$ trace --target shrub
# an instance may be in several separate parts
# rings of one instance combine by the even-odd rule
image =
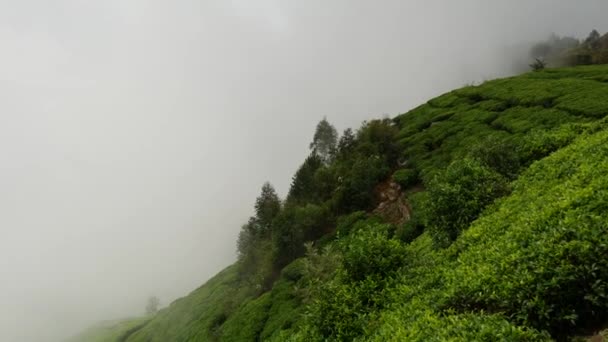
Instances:
[[[336,231],[339,238],[343,238],[347,237],[350,233],[368,225],[372,224],[381,223],[382,220],[376,216],[369,216],[366,212],[362,211],[357,211],[350,214],[342,216],[338,218],[337,223]]]
[[[494,136],[490,136],[473,148],[470,154],[472,158],[479,160],[482,164],[510,179],[515,179],[519,173],[521,167],[520,158],[518,154],[519,150],[519,146],[507,140],[498,138]]]
[[[301,258],[295,260],[288,265],[283,268],[281,272],[282,276],[288,280],[293,281],[297,281],[304,277],[306,270],[305,271],[306,263],[305,259]]]
[[[221,326],[222,340],[245,341],[256,341],[263,329],[268,316],[268,312],[271,305],[271,297],[268,292],[263,295],[244,304],[230,316],[226,320]]]
[[[603,325],[608,317],[608,261],[603,256],[608,255],[608,179],[604,171],[608,166],[608,131],[603,131],[589,137],[583,137],[569,146],[534,164],[516,181],[513,194],[504,200],[496,210],[479,220],[451,248],[458,252],[458,261],[443,274],[448,287],[445,308],[462,312],[481,310],[503,313],[516,323],[548,331],[555,337],[567,337],[583,328],[592,330]]]
[[[585,126],[578,124],[566,124],[552,130],[537,130],[532,132],[522,141],[521,148],[521,152],[522,162],[529,165],[534,161],[545,157],[557,150],[568,145],[585,130]]]
[[[341,282],[338,278],[324,284],[318,295],[317,299],[309,308],[308,316],[309,336],[303,340],[312,340],[312,336],[316,336],[322,337],[314,340],[351,341],[363,334],[366,323],[370,316],[370,309],[366,304],[371,303],[372,299],[378,294],[376,285],[370,281],[362,282],[354,284]]]
[[[417,170],[413,169],[402,169],[397,171],[393,175],[393,180],[400,185],[402,189],[406,189],[411,187],[419,182]]]
[[[508,185],[504,177],[475,160],[466,158],[452,163],[446,170],[433,178],[428,187],[429,198],[428,203],[428,221],[430,232],[438,246],[446,246],[456,239],[463,229],[476,219],[485,207],[496,199],[508,193]]]
[[[532,69],[532,70],[536,72],[544,70],[546,66],[546,62],[543,59],[537,58],[535,60],[530,66]]]
[[[338,249],[341,253],[341,265],[332,279],[327,279],[321,283],[315,292],[314,299],[308,310],[307,319],[304,329],[305,335],[304,340],[320,340],[327,339],[339,341],[351,341],[363,334],[368,323],[374,319],[380,310],[389,304],[384,289],[388,288],[393,281],[393,277],[396,273],[407,261],[407,254],[405,246],[392,236],[392,225],[372,223],[363,224],[368,220],[357,221],[348,236],[338,241]]]
[[[383,278],[388,276],[404,265],[407,257],[405,247],[399,240],[389,237],[390,231],[393,228],[389,225],[370,225],[355,232],[348,238],[340,242],[340,249],[343,255],[343,264],[345,272],[349,279],[357,282],[369,277],[376,277]]]
[[[485,342],[504,341],[538,342],[551,340],[548,335],[526,327],[516,326],[499,315],[475,314],[471,313],[458,315],[440,315],[428,312],[421,317],[406,325],[402,323],[400,316],[387,315],[384,319],[389,322],[385,323],[386,328],[382,330],[371,340],[380,342],[389,340],[419,342],[467,341],[481,341]],[[425,308],[419,308],[422,313]]]
[[[341,254],[330,245],[323,248],[322,249],[314,248],[311,243],[306,243],[306,258],[303,258],[302,270],[303,274],[301,284],[305,287],[301,289],[300,293],[305,301],[309,300],[312,293],[318,290],[319,285],[331,280],[340,266],[341,266],[342,258]]]
[[[404,224],[402,228],[398,231],[398,235],[401,241],[405,243],[410,243],[424,232],[425,227],[421,219],[417,216],[412,216],[412,218]]]
[[[424,192],[419,192],[409,195],[408,200],[411,211],[411,215],[410,219],[397,229],[396,234],[402,242],[407,243],[411,242],[423,233],[428,224],[427,213],[428,191],[422,191]]]

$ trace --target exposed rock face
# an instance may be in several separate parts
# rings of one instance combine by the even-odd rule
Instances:
[[[378,204],[373,213],[381,216],[389,222],[398,225],[402,224],[408,221],[411,215],[411,210],[403,192],[400,186],[391,179],[390,179],[376,186],[375,192]]]

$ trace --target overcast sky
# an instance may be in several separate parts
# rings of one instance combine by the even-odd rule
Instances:
[[[606,0],[559,1],[547,0],[491,1],[263,0],[171,1],[117,0],[89,1],[79,0],[0,0],[0,338],[1,342],[54,341],[78,331],[95,321],[142,314],[148,295],[158,295],[164,305],[188,293],[235,259],[235,240],[241,225],[252,213],[252,206],[264,180],[274,184],[282,196],[287,192],[291,176],[304,158],[316,123],[325,115],[340,130],[358,126],[362,120],[402,113],[445,91],[469,83],[512,73],[513,60],[522,44],[556,33],[585,37],[592,28],[608,32]]]

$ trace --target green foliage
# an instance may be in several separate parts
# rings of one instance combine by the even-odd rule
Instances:
[[[260,234],[264,235],[270,232],[270,227],[273,219],[277,216],[281,209],[281,202],[274,188],[270,183],[266,182],[263,186],[260,196],[257,198],[254,206],[256,215],[257,222],[261,230]]]
[[[281,202],[273,187],[268,182],[263,185],[260,196],[257,198],[254,206],[256,215],[250,218],[247,224],[243,225],[239,234],[237,242],[238,262],[241,277],[247,281],[255,288],[263,290],[269,287],[272,280],[272,244],[270,239],[272,228],[272,223],[275,218],[281,211]]]
[[[307,326],[308,330],[302,340],[314,340],[351,341],[364,333],[364,329],[368,322],[377,314],[378,304],[382,301],[380,289],[383,285],[371,278],[367,278],[362,281],[355,283],[345,283],[336,278],[324,284],[314,303],[309,306]]]
[[[526,342],[551,341],[547,335],[526,327],[517,326],[509,322],[503,317],[499,315],[466,314],[456,315],[441,315],[431,312],[426,312],[424,317],[405,325],[401,316],[394,316],[382,317],[393,325],[385,324],[370,341],[380,342],[389,340],[394,341],[414,341],[425,342],[434,341],[438,342],[449,341],[482,341],[489,342],[502,341],[506,342],[517,341]]]
[[[504,110],[499,117],[490,124],[500,131],[490,136],[490,138],[496,140],[496,142],[503,141],[513,144],[510,135],[525,134],[532,130],[550,129],[563,124],[580,121],[584,122],[587,120],[579,118],[574,115],[566,113],[554,108],[549,107],[553,105],[552,100],[548,99],[546,103],[542,106],[524,107],[515,107]]]
[[[333,278],[321,283],[316,293],[315,299],[309,308],[308,317],[310,330],[306,332],[307,339],[313,339],[315,335],[320,339],[328,338],[332,340],[349,341],[364,333],[364,326],[377,315],[379,310],[389,304],[382,290],[390,284],[392,277],[406,263],[407,255],[405,248],[399,241],[391,237],[392,228],[390,225],[374,224],[360,227],[338,243],[341,254],[342,264]]]
[[[415,215],[403,225],[399,231],[398,229],[398,236],[403,243],[409,243],[413,241],[423,233],[425,229],[425,225],[422,221],[419,215]]]
[[[306,246],[306,258],[303,259],[303,273],[304,283],[313,288],[316,284],[324,282],[332,278],[339,267],[342,263],[342,256],[332,245],[326,246],[321,250],[313,247],[312,243],[308,243]]]
[[[603,171],[608,165],[608,131],[602,131],[554,154],[541,162],[535,164],[516,182],[514,193],[491,215],[483,218],[453,247],[460,252],[458,267],[446,275],[451,288],[446,306],[464,310],[483,308],[487,310],[505,312],[516,322],[547,330],[556,335],[566,334],[576,329],[604,322],[608,306],[608,262],[599,256],[608,254],[607,216],[608,200],[608,180]]]
[[[471,157],[481,162],[481,164],[493,170],[509,179],[515,179],[519,173],[521,167],[519,145],[505,139],[501,139],[494,135],[491,135],[476,146],[474,146],[470,154]]]
[[[313,140],[310,145],[310,149],[312,149],[313,153],[319,156],[321,160],[327,163],[331,162],[336,152],[336,147],[338,136],[336,129],[324,118],[318,123],[316,128]]]
[[[415,185],[419,182],[417,170],[413,169],[402,169],[397,171],[393,175],[393,180],[400,185],[402,189],[406,189],[411,187]]]
[[[344,237],[348,235],[351,231],[357,229],[355,226],[368,218],[368,214],[364,211],[356,211],[338,218],[336,230],[339,237]]]
[[[383,179],[387,177],[390,171],[385,160],[375,154],[374,156],[362,157],[355,160],[342,180],[342,184],[338,187],[336,200],[337,202],[337,211],[346,213],[359,210],[366,210],[371,208],[373,197],[373,188]]]
[[[429,219],[427,202],[429,201],[428,197],[428,192],[425,191],[409,194],[407,199],[412,213],[410,219],[400,227],[397,227],[395,234],[403,243],[410,243],[424,233]]]
[[[396,141],[398,130],[391,120],[387,119],[380,120],[373,120],[368,122],[364,122],[361,128],[358,130],[356,138],[357,143],[356,150],[358,154],[366,156],[375,156],[382,157],[389,166],[394,165],[396,162],[400,153],[399,146]]]
[[[259,340],[265,341],[285,330],[291,329],[301,318],[303,307],[299,294],[297,290],[299,284],[279,279],[270,293],[272,304],[268,311],[268,317],[265,323],[264,328],[260,334]]]
[[[343,133],[339,140],[337,147],[337,155],[338,159],[344,159],[348,157],[353,151],[356,144],[355,137],[353,133],[351,128],[346,128]]]
[[[315,241],[330,230],[332,223],[332,218],[327,207],[310,204],[302,207],[287,207],[278,215],[273,223],[274,264],[279,269],[299,257],[304,255],[304,243],[308,241]]]
[[[221,332],[221,325],[242,303],[252,296],[254,290],[239,282],[238,267],[230,266],[211,279],[205,284],[187,296],[173,302],[169,307],[159,311],[153,319],[140,329],[132,333],[126,341],[132,342],[145,341],[153,342],[176,341],[211,341],[216,340]]]
[[[360,210],[369,210],[373,204],[374,195],[373,190],[378,183],[388,177],[391,170],[396,164],[399,154],[399,147],[396,140],[398,131],[391,119],[365,121],[354,137],[347,129],[339,144],[338,156],[333,164],[336,186],[331,199],[332,207],[336,214],[343,214]]]
[[[222,324],[221,335],[224,339],[235,341],[256,341],[264,328],[268,316],[268,312],[271,305],[271,293],[266,293],[261,296],[245,303],[240,307]]]
[[[343,256],[343,265],[346,276],[353,281],[361,281],[368,277],[381,278],[385,278],[389,276],[398,269],[404,265],[407,257],[404,246],[398,239],[390,238],[392,227],[389,225],[370,225],[356,231],[347,238],[341,241],[339,245]]]
[[[314,179],[314,194],[316,194],[316,201],[319,203],[325,202],[331,199],[335,192],[337,185],[337,178],[335,172],[335,168],[321,167],[315,172]]]
[[[323,165],[322,159],[317,154],[313,153],[308,156],[304,162],[296,172],[293,178],[286,202],[289,204],[298,204],[313,203],[317,202],[318,197],[317,194],[317,188],[315,180],[315,174]]]
[[[152,319],[151,315],[143,317],[100,323],[69,339],[65,342],[115,342],[126,341],[132,333],[140,329]]]
[[[562,125],[555,129],[549,130],[535,130],[525,137],[519,146],[520,159],[529,165],[534,161],[543,158],[560,149],[567,146],[582,134],[593,133],[606,127],[605,124],[606,120],[602,120],[589,124],[570,124]]]
[[[474,159],[464,159],[454,162],[443,172],[437,175],[428,185],[429,198],[427,204],[429,230],[438,246],[446,246],[456,239],[463,229],[479,216],[483,209],[497,198],[508,193],[508,186],[506,180],[498,173],[484,166]]]
[[[281,274],[284,278],[290,281],[297,282],[305,276],[306,272],[306,267],[307,261],[305,258],[301,258],[295,260],[286,266],[282,269]]]
[[[607,318],[608,298],[607,294],[608,264],[599,256],[608,253],[607,221],[608,195],[608,177],[602,172],[608,164],[608,131],[604,130],[591,135],[582,135],[575,143],[532,165],[515,183],[513,192],[485,215],[473,223],[451,247],[445,250],[434,250],[422,247],[425,235],[414,241],[407,251],[412,254],[410,266],[404,270],[390,297],[401,304],[389,310],[385,310],[378,319],[383,324],[373,328],[375,341],[390,339],[417,341],[453,339],[460,340],[520,340],[527,341],[548,340],[547,331],[553,337],[562,340],[577,333],[601,326]]]
[[[495,136],[499,140],[518,143],[534,132],[557,129],[560,125],[591,122],[608,115],[608,97],[604,96],[608,91],[608,85],[605,81],[607,72],[607,66],[587,66],[583,67],[560,69],[552,69],[510,78],[489,81],[477,86],[465,87],[441,96],[407,113],[394,118],[399,130],[398,137],[401,147],[401,158],[418,170],[420,178],[424,181],[431,180],[434,172],[445,168],[454,160],[468,155],[472,147],[491,136]],[[520,159],[523,165],[529,165],[533,160]]]
[[[255,218],[250,218],[249,222],[242,226],[237,241],[237,251],[240,260],[243,260],[252,254],[255,248],[258,241],[258,236],[257,234],[258,230],[256,226],[257,224]]]

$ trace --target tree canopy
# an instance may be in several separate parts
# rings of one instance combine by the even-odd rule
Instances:
[[[329,163],[333,157],[335,153],[336,146],[338,139],[338,135],[336,129],[328,122],[326,118],[323,118],[317,125],[314,135],[313,140],[309,146],[312,151],[320,157],[323,162]]]

